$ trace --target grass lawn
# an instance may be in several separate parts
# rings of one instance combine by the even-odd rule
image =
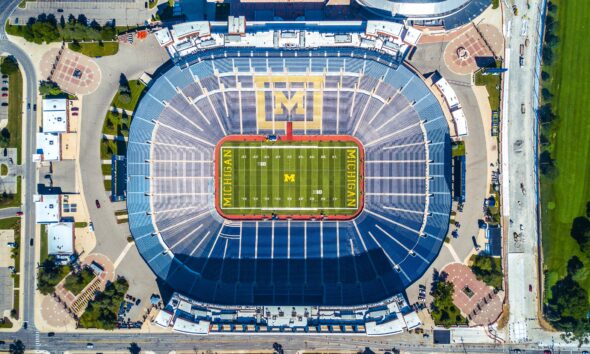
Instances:
[[[29,2],[33,2],[37,0],[21,0],[21,1],[18,6],[20,8],[26,8],[26,3]]]
[[[134,111],[137,104],[142,93],[146,87],[141,81],[137,80],[129,80],[129,86],[131,90],[131,98],[130,102],[124,102],[120,100],[119,91],[114,97],[111,105],[119,108],[122,108],[129,111]]]
[[[111,135],[128,136],[129,130],[129,126],[131,121],[131,117],[126,114],[119,113],[111,111],[108,111],[105,117],[102,133],[104,134]]]
[[[111,175],[111,164],[103,164],[101,166],[103,176],[104,175]]]
[[[501,76],[499,75],[483,75],[482,71],[478,71],[475,75],[475,84],[478,86],[486,86],[488,93],[488,98],[492,111],[496,111],[500,110]],[[502,65],[501,61],[496,61],[496,67],[501,67]]]
[[[586,266],[573,277],[584,289],[590,289],[590,258],[581,252],[576,241],[569,235],[573,219],[586,214],[586,203],[590,201],[590,110],[590,85],[590,65],[586,62],[590,54],[590,42],[587,41],[585,32],[580,30],[581,26],[586,26],[590,9],[590,3],[586,0],[553,0],[558,6],[558,36],[561,40],[556,50],[555,65],[543,69],[550,73],[550,86],[554,95],[552,102],[560,122],[556,125],[554,142],[550,149],[558,169],[558,176],[552,180],[545,178],[541,180],[544,267],[547,272],[546,285],[546,301],[551,295],[550,287],[567,273],[566,266],[569,259],[576,254]]]
[[[48,236],[47,229],[46,225],[41,225],[41,229],[40,258],[40,263],[44,262],[47,259],[48,255]]]
[[[0,175],[2,176],[6,176],[8,173],[8,166],[4,164],[1,164],[0,167]]]
[[[74,226],[76,227],[74,228],[84,228],[88,226],[88,223],[86,222],[75,222]]]
[[[3,329],[12,328],[13,324],[12,323],[8,317],[2,317],[4,318],[0,319],[0,329]]]
[[[19,317],[20,299],[20,292],[17,288],[17,290],[14,290],[14,303],[13,308],[16,312],[16,314],[15,318],[18,319]]]
[[[94,273],[88,268],[83,268],[79,273],[75,274],[71,274],[66,278],[64,283],[64,287],[75,295],[79,294],[95,277]]]
[[[103,181],[105,190],[109,192],[112,190],[112,184],[111,180],[105,180]]]
[[[101,139],[101,159],[105,160],[106,159],[110,160],[113,154],[126,155],[126,150],[127,146],[125,141],[116,141],[105,139]]]
[[[102,42],[102,46],[99,42],[92,42],[90,43],[79,43],[80,47],[79,50],[72,48],[72,43],[67,44],[69,49],[80,53],[90,57],[96,57],[109,56],[117,54],[119,47],[119,42]]]
[[[459,141],[452,144],[452,155],[453,157],[458,156],[464,156],[465,154],[465,145],[463,141]]]
[[[20,70],[9,75],[9,92],[8,119],[7,128],[10,134],[10,137],[8,147],[16,148],[18,149],[17,158],[17,163],[21,165],[21,160],[22,124],[22,114],[23,92],[23,79]]]

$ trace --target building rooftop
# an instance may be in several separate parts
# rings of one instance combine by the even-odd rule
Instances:
[[[49,224],[47,227],[48,243],[48,254],[53,255],[70,255],[74,253],[74,222],[59,222],[57,223]]]
[[[43,132],[50,133],[59,133],[67,131],[67,120],[66,99],[43,99]]]
[[[60,221],[60,195],[34,195],[36,223],[56,223]]]
[[[49,133],[37,133],[37,151],[34,160],[41,161],[55,161],[60,160],[61,156],[60,139],[59,134]]]

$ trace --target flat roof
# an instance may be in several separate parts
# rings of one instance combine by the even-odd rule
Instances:
[[[48,254],[70,255],[74,253],[74,222],[59,222],[47,225],[48,245]]]
[[[43,112],[48,111],[64,111],[66,110],[67,100],[64,98],[52,98],[48,99],[43,99]]]
[[[67,132],[67,114],[65,110],[61,111],[45,111],[44,109],[43,114],[43,127],[42,125],[43,132],[50,133],[62,133]]]
[[[42,155],[42,160],[47,161],[55,161],[60,160],[61,154],[60,142],[60,138],[59,134],[49,133],[37,133],[37,154]]]
[[[36,223],[55,223],[60,221],[60,199],[59,195],[34,195]]]

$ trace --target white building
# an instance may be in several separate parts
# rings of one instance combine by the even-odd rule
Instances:
[[[40,224],[44,224],[55,223],[59,222],[61,218],[61,201],[59,195],[34,195],[35,208],[36,222]]]
[[[69,256],[74,253],[74,222],[59,222],[50,224],[47,226],[48,246],[48,254],[53,255]]]
[[[33,161],[37,162],[42,161],[59,161],[61,157],[60,135],[51,133],[37,133],[37,149],[36,154],[33,155]]]
[[[67,132],[68,128],[67,119],[67,99],[43,99],[43,125],[42,130],[46,133],[60,133]]]

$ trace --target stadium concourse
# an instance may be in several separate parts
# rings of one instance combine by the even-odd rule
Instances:
[[[214,320],[229,323],[252,323],[252,330],[321,330],[322,324],[318,311],[338,312],[339,321],[329,324],[329,331],[355,331],[377,334],[395,333],[420,323],[402,295],[404,289],[422,275],[437,256],[447,232],[451,205],[451,162],[449,128],[439,103],[420,77],[386,53],[366,49],[341,47],[300,50],[229,48],[200,51],[184,58],[151,82],[134,115],[128,144],[128,208],[130,229],[140,252],[157,276],[178,292],[156,321],[163,326],[173,325],[179,331],[203,333],[213,330],[211,308],[226,314]],[[269,135],[283,132],[287,121],[293,122],[296,134],[353,136],[362,143],[365,152],[364,209],[351,221],[293,220],[228,221],[216,212],[214,200],[214,148],[227,135]]]

